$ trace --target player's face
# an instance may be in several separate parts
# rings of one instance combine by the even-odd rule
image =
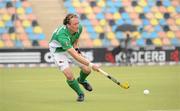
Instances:
[[[70,20],[70,24],[69,22],[68,27],[71,33],[79,32],[78,31],[79,22],[78,18],[73,18]]]

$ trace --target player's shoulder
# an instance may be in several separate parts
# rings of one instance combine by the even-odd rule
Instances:
[[[80,25],[79,23],[79,29],[82,29],[83,28],[81,23]]]
[[[82,25],[80,23],[79,25],[79,32],[81,33],[83,29]]]
[[[57,28],[54,33],[56,36],[66,36],[67,34],[67,27],[64,25],[58,27]]]
[[[65,25],[62,25],[58,27],[57,30],[58,33],[62,33],[66,32],[67,29]]]

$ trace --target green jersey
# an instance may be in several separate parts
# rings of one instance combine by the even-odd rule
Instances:
[[[59,27],[53,32],[52,37],[49,43],[50,51],[53,52],[63,52],[70,48],[72,48],[75,41],[79,38],[82,31],[82,27],[83,26],[79,25],[78,32],[76,32],[76,33],[72,35],[69,31],[67,27],[64,25]]]

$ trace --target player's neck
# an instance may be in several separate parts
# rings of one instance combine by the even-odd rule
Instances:
[[[70,32],[73,36],[75,33],[74,31],[70,31]]]
[[[70,35],[75,35],[73,34],[77,33],[71,30],[68,31],[72,34]]]
[[[67,27],[70,34],[73,35],[75,34],[75,32],[69,28]]]

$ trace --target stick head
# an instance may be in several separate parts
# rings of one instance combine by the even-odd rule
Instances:
[[[125,83],[120,84],[121,87],[125,89],[128,89],[130,86],[128,82],[123,82]]]

